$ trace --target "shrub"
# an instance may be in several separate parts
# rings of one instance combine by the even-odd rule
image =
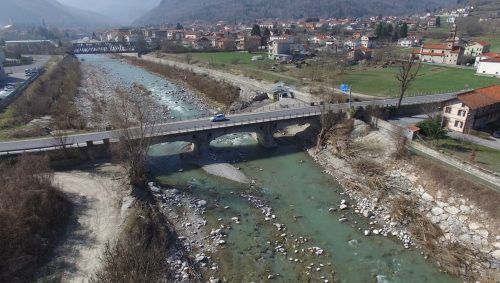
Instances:
[[[25,282],[32,281],[42,258],[50,252],[58,233],[65,229],[70,211],[70,203],[62,192],[54,185],[53,174],[49,167],[48,158],[35,156],[21,156],[14,166],[1,166],[0,171],[0,181],[2,185],[0,189],[0,282]]]
[[[200,75],[190,70],[183,69],[151,62],[136,58],[127,58],[131,63],[135,65],[174,80],[184,82],[213,100],[226,106],[229,106],[238,99],[239,95],[240,89],[226,82],[217,81],[205,75]]]

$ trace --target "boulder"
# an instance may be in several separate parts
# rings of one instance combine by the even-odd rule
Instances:
[[[436,206],[437,207],[433,207],[431,210],[431,213],[436,216],[440,215],[445,211],[441,208]]]
[[[425,192],[425,193],[422,194],[421,197],[423,200],[428,201],[433,201],[434,199],[431,195]]]
[[[449,213],[453,215],[455,215],[459,213],[460,211],[459,209],[454,206],[447,206],[449,207],[445,207],[444,210]]]

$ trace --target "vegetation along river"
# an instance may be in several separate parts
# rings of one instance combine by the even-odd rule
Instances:
[[[209,226],[217,229],[219,219],[227,220],[237,216],[240,222],[228,232],[227,243],[216,256],[219,267],[219,278],[225,277],[229,282],[269,281],[273,277],[275,281],[302,282],[333,282],[333,278],[340,282],[459,282],[459,280],[442,273],[431,263],[426,261],[417,250],[404,248],[400,242],[391,236],[363,236],[363,227],[369,227],[369,220],[344,211],[328,211],[333,207],[337,207],[342,200],[349,200],[338,183],[318,166],[298,144],[282,141],[279,147],[270,149],[262,148],[247,134],[237,134],[223,137],[211,143],[212,150],[206,158],[229,162],[240,169],[253,183],[241,184],[208,174],[197,166],[188,163],[178,154],[185,147],[180,143],[154,145],[151,150],[149,163],[155,177],[162,183],[175,186],[180,189],[187,188],[198,198],[208,201],[207,217]],[[171,90],[179,88],[163,78],[120,60],[99,56],[85,56],[84,64],[95,64],[107,70],[107,74],[128,84],[136,82],[144,85],[155,94],[162,96],[162,101],[172,108],[172,116],[183,118],[206,114],[189,105],[169,97]],[[261,206],[273,208],[267,217]],[[344,214],[348,214],[349,222],[338,222]]]

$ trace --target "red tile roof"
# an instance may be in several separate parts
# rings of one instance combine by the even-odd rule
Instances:
[[[496,63],[500,63],[500,57],[493,57],[495,58],[484,59],[479,62],[489,62]]]
[[[500,103],[500,85],[495,85],[493,86],[477,89],[467,93],[459,95],[457,98],[461,101],[471,109],[474,110],[480,108],[498,103]]]
[[[500,53],[492,52],[487,52],[489,53],[485,53],[481,55],[481,57],[485,57],[492,58],[500,57]]]
[[[424,44],[422,48],[425,49],[448,49],[447,45],[445,44]]]
[[[492,45],[488,42],[480,40],[481,41],[476,41],[474,42],[478,43],[484,47],[484,46],[488,46]]]

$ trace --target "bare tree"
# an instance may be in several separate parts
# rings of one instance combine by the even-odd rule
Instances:
[[[50,134],[53,140],[53,142],[52,142],[54,146],[55,147],[61,150],[63,155],[66,156],[67,156],[68,139],[64,131],[57,129],[53,131]]]
[[[113,126],[116,130],[116,134],[119,141],[118,153],[123,160],[129,172],[130,179],[133,184],[142,185],[146,179],[146,158],[151,145],[151,137],[155,132],[157,123],[161,118],[164,111],[147,89],[139,85],[135,85],[129,89],[116,89],[116,97],[110,110],[110,120]]]
[[[402,100],[406,92],[418,75],[421,66],[420,62],[417,62],[414,57],[410,57],[406,60],[400,62],[399,72],[396,75],[396,79],[398,83],[400,91],[399,94],[399,99],[396,108],[399,109],[401,105]]]

